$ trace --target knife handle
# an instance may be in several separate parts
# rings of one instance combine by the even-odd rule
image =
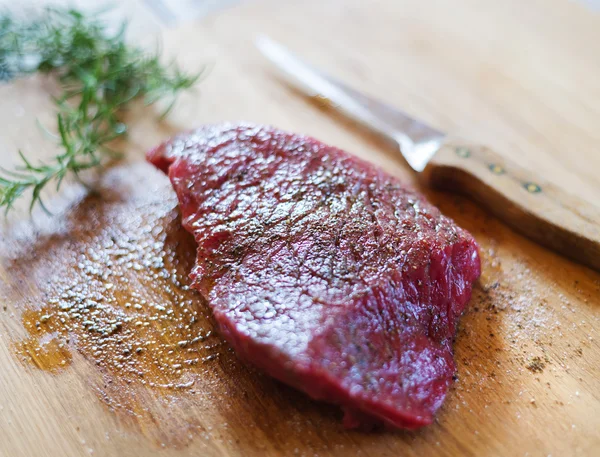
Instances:
[[[589,203],[544,180],[532,172],[512,163],[488,148],[463,142],[447,141],[430,161],[423,173],[424,178],[431,186],[464,194],[475,200],[500,219],[529,238],[578,262],[600,271],[600,209]]]

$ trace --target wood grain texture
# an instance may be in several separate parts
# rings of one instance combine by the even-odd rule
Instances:
[[[523,238],[477,206],[450,193],[423,190],[440,209],[474,234],[483,249],[483,275],[461,324],[455,347],[459,379],[452,388],[435,424],[416,433],[364,433],[342,430],[338,409],[315,402],[243,365],[226,346],[208,349],[220,339],[207,340],[200,349],[218,358],[181,372],[195,381],[198,393],[165,392],[137,383],[123,391],[132,408],[118,408],[101,395],[120,378],[97,362],[97,356],[75,340],[65,346],[72,358],[57,374],[38,369],[19,353],[19,343],[31,337],[23,307],[38,311],[58,301],[71,283],[92,288],[98,300],[109,300],[114,310],[134,313],[125,305],[131,297],[147,301],[135,314],[158,330],[152,303],[165,305],[166,311],[180,305],[164,291],[162,270],[106,267],[116,275],[107,289],[104,280],[84,281],[77,263],[115,262],[111,235],[121,244],[142,237],[145,248],[131,253],[135,259],[181,259],[174,277],[190,266],[181,251],[190,241],[179,228],[166,179],[146,165],[131,164],[104,177],[101,199],[74,185],[58,196],[46,195],[54,218],[36,213],[31,221],[23,207],[3,223],[0,235],[0,451],[1,457],[124,456],[269,456],[274,455],[479,456],[596,456],[600,451],[600,275]],[[155,124],[152,113],[131,113],[132,128],[127,147],[132,162],[141,160],[143,151],[174,133],[207,122],[246,119],[309,134],[370,160],[410,183],[418,184],[401,159],[370,137],[310,105],[278,83],[251,43],[255,34],[266,33],[332,75],[460,137],[492,146],[498,153],[594,204],[600,195],[600,128],[600,17],[567,0],[504,1],[461,0],[453,2],[312,0],[299,2],[257,1],[172,29],[164,29],[139,1],[122,2],[132,18],[132,36],[150,45],[159,33],[165,51],[191,70],[212,59],[216,64],[198,92],[182,98],[167,123]],[[52,108],[47,95],[56,89],[48,79],[33,78],[0,87],[0,155],[3,167],[15,162],[17,147],[40,159],[52,156],[54,147],[35,126],[35,119],[52,126]],[[205,306],[194,301],[202,334],[214,328]],[[171,343],[171,336],[157,331],[157,347]],[[39,333],[63,331],[49,320]],[[110,256],[94,260],[90,253],[111,251]],[[183,289],[174,296],[192,300]]]
[[[512,228],[544,246],[600,272],[600,208],[570,194],[562,188],[547,181],[531,170],[526,170],[486,147],[470,144],[463,141],[455,140],[446,142],[429,162],[423,173],[426,184],[439,189],[460,193],[472,199]]]

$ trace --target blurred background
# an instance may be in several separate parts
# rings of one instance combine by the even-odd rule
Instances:
[[[184,20],[190,20],[204,16],[216,10],[251,0],[146,0],[149,5],[166,21],[172,23]],[[600,0],[572,0],[581,2],[588,5],[592,9],[600,9]]]
[[[361,155],[378,158],[409,180],[414,178],[402,161],[329,112],[320,111],[283,85],[253,44],[257,35],[266,34],[315,67],[359,90],[382,100],[448,133],[487,145],[556,182],[568,183],[574,192],[593,202],[600,191],[600,154],[596,153],[600,138],[600,0],[463,0],[451,2],[446,0],[312,0],[292,1],[260,0],[122,0],[108,14],[116,23],[126,17],[130,21],[129,39],[150,49],[162,48],[164,56],[192,72],[206,64],[210,69],[194,94],[184,94],[166,123],[157,128],[145,128],[155,119],[132,116],[141,127],[131,129],[129,149],[141,152],[172,133],[207,122],[234,120],[270,123],[292,130],[305,132]],[[10,86],[0,86],[0,94],[8,105],[18,96],[18,118],[6,117],[12,128],[0,141],[1,150],[12,151],[16,142],[25,150],[48,150],[40,132],[32,132],[31,122],[51,120],[51,104],[41,101],[39,86],[28,87],[25,97]],[[99,7],[96,1],[61,2],[92,10]],[[46,1],[25,2],[25,6],[58,3]],[[30,84],[18,80],[17,86]]]

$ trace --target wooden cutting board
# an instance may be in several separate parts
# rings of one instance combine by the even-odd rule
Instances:
[[[566,0],[369,1],[323,0],[293,2],[253,1],[174,28],[163,27],[143,1],[125,1],[123,7],[132,19],[132,39],[151,45],[160,34],[164,50],[188,69],[215,62],[197,93],[184,96],[167,122],[156,125],[153,114],[132,112],[128,163],[109,171],[97,184],[97,195],[74,185],[46,198],[54,217],[37,212],[30,219],[23,206],[2,223],[0,236],[0,457],[75,456],[268,456],[275,455],[450,456],[600,456],[600,274],[574,264],[522,238],[463,198],[423,190],[444,212],[474,234],[481,246],[484,269],[455,342],[458,377],[433,425],[415,433],[344,431],[338,408],[315,402],[242,364],[216,333],[207,307],[186,285],[194,251],[193,241],[180,229],[175,201],[165,178],[141,161],[143,151],[177,131],[207,122],[244,119],[307,133],[377,163],[409,182],[414,179],[400,159],[368,136],[312,106],[278,83],[251,44],[256,33],[267,33],[328,72],[449,132],[489,145],[594,203],[600,201],[600,16]],[[36,119],[52,127],[52,108],[47,95],[57,89],[47,79],[35,78],[0,87],[0,165],[12,166],[18,148],[39,159],[50,157],[54,151],[35,125]]]

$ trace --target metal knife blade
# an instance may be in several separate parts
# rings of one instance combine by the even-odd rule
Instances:
[[[417,172],[423,171],[428,162],[439,149],[446,137],[445,134],[421,122],[392,107],[365,95],[316,70],[302,61],[281,45],[266,36],[261,36],[256,39],[255,44],[262,54],[270,60],[290,84],[306,95],[331,107],[349,118],[397,145],[400,152],[408,164]]]

